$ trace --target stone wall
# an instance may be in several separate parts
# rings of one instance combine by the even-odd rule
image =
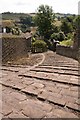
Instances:
[[[71,47],[64,46],[58,45],[56,47],[56,53],[67,57],[72,58],[77,60],[78,58],[78,50],[74,49]]]
[[[28,53],[31,49],[31,37],[26,38],[24,37],[3,37],[2,40],[2,61],[3,63],[14,60],[15,59],[25,56],[25,55],[28,56]]]

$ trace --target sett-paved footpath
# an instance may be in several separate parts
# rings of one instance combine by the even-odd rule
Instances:
[[[42,119],[47,118],[75,118],[75,120],[80,117],[80,98],[79,93],[80,85],[79,78],[80,76],[78,66],[78,62],[75,60],[58,55],[55,53],[50,51],[45,53],[44,53],[42,62],[40,62],[39,66],[37,65],[33,67],[27,66],[17,66],[8,67],[4,66],[2,68],[2,82],[0,82],[0,85],[2,85],[2,111],[0,111],[0,114],[2,114],[3,118],[7,118],[11,120],[13,118],[38,118]],[[45,60],[44,58],[45,55]]]

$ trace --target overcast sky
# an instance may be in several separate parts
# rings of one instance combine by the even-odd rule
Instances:
[[[18,12],[24,13],[28,13],[35,12],[39,5],[43,4],[46,5],[52,6],[54,12],[65,13],[79,14],[78,13],[78,4],[79,0],[0,0],[0,13],[5,12],[9,12],[7,11],[11,12],[15,12],[20,13]]]

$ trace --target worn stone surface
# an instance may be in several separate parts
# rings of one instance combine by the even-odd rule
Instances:
[[[10,119],[15,117],[16,118],[42,118],[40,119],[47,118],[77,118],[80,111],[79,109],[80,107],[80,102],[79,104],[80,98],[79,93],[78,93],[80,88],[78,76],[78,66],[77,61],[64,57],[57,55],[56,54],[51,52],[46,52],[48,53],[44,53],[45,57],[45,58],[44,62],[40,65],[35,67],[31,67],[33,68],[29,70],[26,69],[30,67],[29,66],[24,67],[18,66],[18,68],[16,67],[9,67],[3,66],[2,71],[2,80],[0,83],[2,86],[2,112],[3,118],[10,118]]]
[[[72,113],[68,112],[70,111],[66,111],[59,109],[55,109],[53,112],[54,116],[55,115],[59,118],[79,118],[77,116]]]
[[[11,106],[6,104],[5,102],[2,106],[2,113],[5,117],[6,116],[12,113],[13,111],[11,108]]]
[[[23,107],[21,108],[24,110],[22,110],[25,115],[30,117],[33,118],[41,118],[45,116],[46,112],[50,112],[52,110],[52,106],[46,103],[40,102],[42,101],[34,100],[29,100],[28,98],[28,100],[21,103]]]

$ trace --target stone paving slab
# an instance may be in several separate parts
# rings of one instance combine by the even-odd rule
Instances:
[[[45,58],[46,58],[44,62],[42,63],[42,67],[44,65],[49,66],[49,65],[53,66],[51,65],[58,66],[65,66],[70,67],[68,66],[72,67],[70,66],[74,67],[78,66],[78,62],[75,60],[67,57],[61,56],[53,52],[49,51],[46,53],[45,54]]]
[[[52,114],[58,117],[59,118],[77,118],[74,114],[67,111],[62,110],[60,109],[56,109],[52,111]]]
[[[13,90],[13,88],[15,89],[19,88],[20,91],[26,94],[35,96],[39,99],[44,99],[46,102],[46,100],[50,102],[58,105],[65,106],[65,105],[71,108],[73,108],[73,106],[75,106],[74,109],[77,110],[78,110],[77,104],[76,102],[78,98],[78,86],[74,86],[73,89],[71,85],[71,88],[69,85],[63,84],[58,84],[60,83],[56,84],[54,83],[49,84],[48,85],[49,81],[44,82],[44,80],[41,80],[41,82],[36,79],[32,78],[28,78],[28,82],[30,83],[26,84],[27,82],[27,78],[23,79],[22,78],[18,78],[18,81],[17,79],[9,78],[14,84],[10,84],[10,80],[8,83],[8,81],[4,83],[3,81],[4,86],[5,85],[8,85],[8,87],[12,87]],[[12,97],[11,98],[15,97],[13,98],[17,97],[17,100],[20,100],[20,97],[21,97],[22,101],[23,100],[27,98],[23,97],[20,96],[23,96],[19,94],[21,93],[17,93],[13,92],[8,94]],[[4,95],[6,91],[7,92],[4,88],[4,93],[3,91]],[[70,103],[74,104],[71,107]],[[19,84],[19,83],[21,79],[21,84]],[[77,88],[74,89],[74,87],[75,87]],[[75,98],[74,100],[72,99]],[[36,82],[37,80],[37,84]],[[8,100],[9,102],[9,99]]]
[[[2,86],[2,103],[3,101],[2,110],[2,114],[4,118],[10,118],[10,119],[15,117],[16,118],[41,118],[39,119],[48,118],[79,118],[80,116],[80,102],[79,104],[80,97],[78,91],[79,93],[79,89],[80,85],[78,79],[78,73],[77,75],[78,68],[77,63],[75,60],[69,59],[68,58],[57,55],[54,53],[45,53],[47,54],[46,59],[42,64],[43,65],[36,66],[31,69],[27,69],[28,67],[25,68],[21,67],[18,66],[18,69],[15,65],[15,67],[3,67],[2,70],[3,75],[2,76],[2,82],[0,82],[0,83]],[[53,63],[55,63],[54,65],[53,67]],[[49,62],[50,64],[50,65],[48,64]],[[47,66],[44,65],[46,64]],[[54,60],[53,58],[54,56]],[[52,67],[51,65],[52,63]],[[62,66],[63,64],[63,68]],[[70,69],[71,67],[71,71]]]
[[[9,90],[10,90],[10,95],[8,95],[9,93],[7,93],[7,96],[6,100],[4,100],[5,94],[3,96],[3,107],[2,111],[3,111],[2,113],[5,118],[14,118],[12,117],[21,118],[19,117],[24,118],[47,118],[45,117],[49,118],[47,117],[60,118],[65,118],[63,117],[67,118],[67,115],[69,115],[68,118],[78,118],[78,116],[70,111],[67,110],[63,108],[59,108],[58,106],[55,106],[47,102],[43,102],[37,99],[34,99],[28,96],[21,94],[17,92],[19,91],[14,91],[14,90],[10,88]],[[18,95],[19,94],[21,95]],[[17,99],[18,98],[20,99]]]
[[[21,112],[13,112],[7,116],[9,117],[7,118],[11,118],[9,119],[13,118],[14,120],[14,118],[19,119],[25,119],[30,118],[26,116]],[[5,118],[6,118],[6,117],[5,116]]]

